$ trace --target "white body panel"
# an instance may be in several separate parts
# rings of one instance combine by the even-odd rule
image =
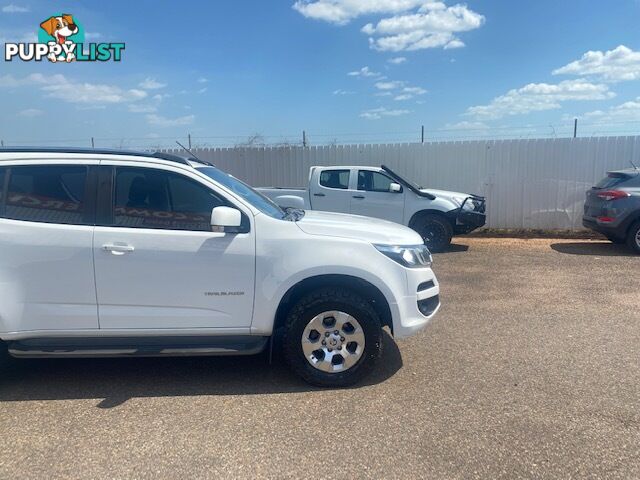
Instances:
[[[408,228],[370,218],[310,211],[298,222],[268,216],[235,192],[219,184],[192,166],[156,159],[108,155],[74,154],[74,164],[144,166],[172,171],[197,181],[224,197],[249,220],[249,233],[224,233],[97,226],[62,225],[0,219],[0,339],[6,340],[48,336],[124,336],[193,335],[271,335],[277,309],[287,291],[303,280],[320,275],[348,275],[372,284],[383,294],[390,307],[394,336],[406,336],[425,326],[436,312],[426,318],[417,309],[417,285],[432,280],[435,286],[421,296],[439,294],[438,284],[430,268],[408,269],[377,251],[373,245],[415,245],[423,243],[420,236]],[[47,154],[47,160],[36,154],[21,154],[16,161],[7,161],[6,154],[0,153],[0,167],[14,164],[67,163],[69,155]]]

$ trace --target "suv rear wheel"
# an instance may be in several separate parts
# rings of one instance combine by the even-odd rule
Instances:
[[[382,348],[382,330],[379,318],[369,303],[362,297],[354,292],[340,288],[321,288],[306,295],[298,301],[288,313],[283,341],[285,360],[293,371],[310,384],[325,387],[344,387],[354,384],[371,372],[380,357]]]
[[[640,220],[634,223],[630,228],[627,238],[627,243],[629,247],[637,253],[640,254]]]

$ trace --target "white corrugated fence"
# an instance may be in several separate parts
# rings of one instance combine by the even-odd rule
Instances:
[[[612,169],[631,168],[631,161],[640,166],[640,136],[608,137],[440,142],[420,144],[378,144],[335,146],[194,149],[195,154],[254,186],[301,187],[306,185],[309,167],[315,165],[386,165],[425,187],[479,194],[487,197],[488,219],[487,226],[494,228],[556,229],[580,229],[585,191]]]

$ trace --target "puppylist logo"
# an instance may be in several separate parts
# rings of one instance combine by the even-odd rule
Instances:
[[[50,17],[40,23],[37,43],[5,43],[5,61],[12,61],[17,58],[23,61],[41,61],[45,58],[51,62],[69,63],[74,61],[85,62],[121,61],[125,43],[91,43],[85,44],[85,32],[81,23],[70,14],[58,14]]]

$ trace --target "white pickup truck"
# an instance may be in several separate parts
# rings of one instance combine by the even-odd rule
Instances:
[[[357,166],[335,166],[327,167],[315,166],[310,169],[308,189],[262,188],[256,189],[284,208],[292,208],[346,213],[379,218],[406,225],[418,232],[427,246],[432,251],[441,251],[449,245],[453,235],[466,234],[484,225],[486,220],[484,197],[462,193],[429,189],[425,189],[405,179],[384,165],[380,168]]]

